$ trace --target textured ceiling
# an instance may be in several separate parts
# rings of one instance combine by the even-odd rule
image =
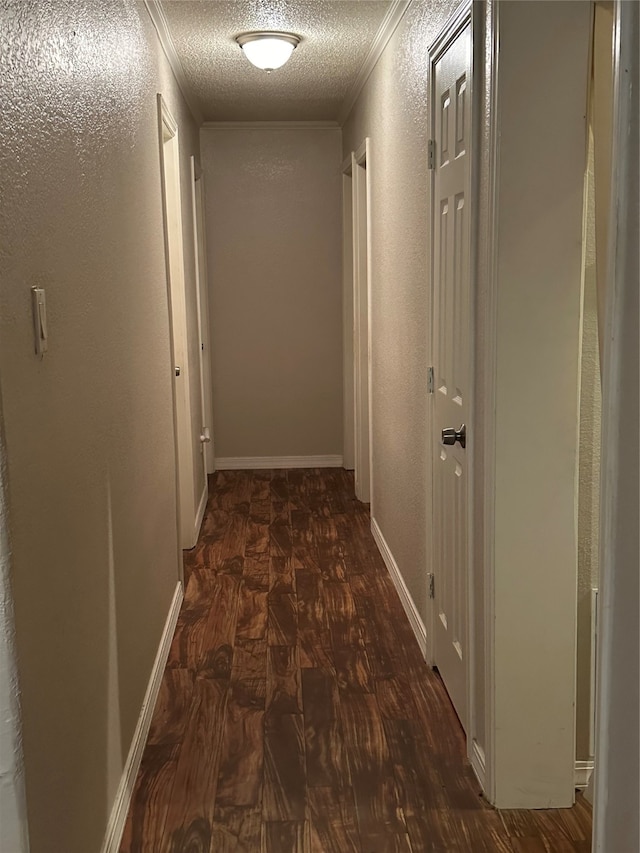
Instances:
[[[190,87],[197,100],[206,121],[268,121],[337,120],[343,102],[362,67],[381,24],[391,4],[380,0],[227,0],[163,0],[162,5],[172,38]],[[253,67],[235,42],[235,36],[244,31],[277,29],[295,33],[303,39],[285,66],[269,74]]]

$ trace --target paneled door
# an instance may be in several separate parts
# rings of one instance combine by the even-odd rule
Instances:
[[[467,728],[468,585],[467,527],[468,507],[468,452],[470,361],[470,194],[471,92],[470,85],[472,47],[470,13],[444,32],[432,51],[431,68],[434,139],[433,162],[433,318],[433,414],[433,536],[434,658],[463,726]]]
[[[184,257],[178,126],[162,97],[159,93],[157,97],[160,141],[162,194],[164,220],[171,354],[170,370],[173,389],[179,541],[182,549],[190,549],[196,544],[197,536],[195,521],[197,510],[195,499],[194,432],[197,427],[192,421],[189,347],[184,272]],[[179,562],[182,581],[182,557],[180,553]]]

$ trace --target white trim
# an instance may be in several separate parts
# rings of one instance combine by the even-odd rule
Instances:
[[[167,133],[171,137],[178,135],[178,125],[167,105],[162,93],[157,93],[157,103],[159,115],[162,124],[166,126]],[[161,142],[164,141],[161,125],[160,134]]]
[[[208,307],[203,311],[203,294],[206,300],[206,290],[205,283],[201,279],[202,261],[200,249],[200,237],[205,224],[199,221],[199,214],[202,210],[202,205],[198,208],[198,189],[202,189],[198,184],[195,155],[191,155],[190,160],[191,182],[191,207],[193,238],[193,252],[196,292],[196,307],[198,338],[198,357],[201,412],[200,449],[202,456],[202,466],[204,477],[204,491],[207,492],[207,477],[208,473],[207,450],[210,443],[202,443],[202,436],[208,424],[212,424],[208,417],[205,390],[206,384],[211,385],[210,376],[208,384],[205,380],[205,360],[209,360],[209,349],[207,345],[205,357],[205,340],[208,336],[205,331],[205,324],[208,330]],[[200,510],[201,501],[197,509],[195,521],[196,543],[201,521]]]
[[[434,625],[435,613],[434,601],[431,596],[430,585],[435,575],[434,532],[434,494],[435,484],[433,452],[432,448],[433,438],[432,434],[435,410],[435,393],[426,394],[427,414],[424,437],[426,453],[425,479],[426,491],[426,512],[425,521],[426,561],[424,583],[427,602],[426,615],[427,644],[425,658],[430,667],[435,667]],[[435,368],[435,354],[433,344],[433,321],[435,305],[434,294],[434,271],[433,246],[435,183],[435,169],[427,170],[426,200],[428,225],[424,231],[427,262],[427,289],[428,313],[424,320],[429,332],[426,348],[425,380],[428,381],[428,371]],[[431,139],[435,129],[434,112],[432,105],[427,111],[427,138]],[[433,90],[433,73],[431,60],[428,56],[426,85],[428,94]]]
[[[365,141],[366,183],[366,220],[367,294],[367,404],[368,434],[369,500],[371,514],[375,512],[374,497],[373,445],[373,402],[372,357],[373,351],[372,328],[372,282],[373,260],[372,235],[372,177],[371,154],[371,141],[368,136]]]
[[[367,164],[368,150],[369,139],[367,136],[363,141],[357,149],[353,153],[353,157],[357,165]],[[353,160],[352,163],[353,166]]]
[[[599,588],[592,588],[591,593],[591,631],[590,635],[591,641],[590,664],[590,710],[589,733],[589,752],[590,756],[595,756],[596,710],[597,680],[597,668],[598,620],[597,622]]]
[[[354,377],[354,463],[356,496],[362,501],[369,503],[373,514],[372,429],[372,366],[371,311],[372,275],[370,138],[366,137],[357,149],[351,154],[352,188],[353,195],[352,204],[353,317]],[[363,333],[366,333],[366,377],[363,365],[365,359],[363,352]],[[363,252],[366,265],[366,278],[362,273]],[[362,309],[363,298],[366,298],[366,317]],[[361,202],[363,189],[365,198],[364,211]],[[362,183],[362,168],[364,172],[364,187]],[[363,397],[366,386],[366,406]]]
[[[355,451],[354,402],[355,398],[354,375],[354,366],[353,279],[353,180],[351,172],[351,157],[348,157],[349,173],[344,172],[341,177],[342,185],[342,315],[343,359],[343,466],[349,470],[355,470]]]
[[[485,733],[478,731],[476,690],[478,679],[476,669],[476,661],[478,610],[475,594],[477,586],[478,569],[475,544],[476,530],[475,496],[476,492],[478,447],[477,436],[477,379],[479,368],[477,355],[478,343],[478,253],[480,210],[480,196],[478,189],[480,182],[482,148],[480,128],[483,116],[482,77],[477,70],[481,68],[484,55],[484,45],[478,35],[484,33],[483,20],[486,13],[483,4],[469,2],[461,6],[459,12],[461,22],[469,21],[471,37],[471,67],[470,82],[472,146],[469,174],[471,223],[469,237],[470,249],[469,334],[470,343],[469,358],[469,375],[471,380],[468,398],[470,410],[469,418],[472,426],[467,447],[468,452],[467,505],[467,609],[468,627],[467,646],[468,652],[467,675],[467,720],[468,724],[467,747],[468,756],[483,791],[486,783],[486,757],[483,748],[478,741],[478,736],[484,743]]]
[[[594,769],[594,760],[576,760],[575,765],[574,773],[575,787],[578,789],[585,789],[587,786],[592,773]]]
[[[469,755],[470,762],[473,770],[483,791],[485,790],[486,782],[486,761],[484,751],[475,738],[471,740]]]
[[[162,634],[132,741],[112,808],[100,853],[118,853],[131,800],[161,683],[183,598],[182,586],[179,581],[176,587]]]
[[[181,179],[180,147],[177,123],[160,92],[157,98],[161,186],[168,301],[167,305],[170,334],[170,355],[169,370],[173,387],[174,430],[176,449],[176,471],[179,547],[187,549],[193,546],[191,539],[196,512],[194,486],[193,453],[193,422],[192,417],[186,287],[184,258],[183,205]],[[179,579],[183,579],[182,557],[179,553]],[[175,370],[178,365],[181,369],[181,382],[177,384]]]
[[[603,374],[600,534],[600,569],[598,607],[596,741],[593,825],[593,853],[608,853],[613,850],[637,848],[638,752],[633,746],[638,730],[638,700],[632,685],[638,674],[637,643],[638,617],[637,574],[638,552],[638,420],[638,311],[637,304],[638,270],[637,228],[638,180],[637,142],[640,14],[637,4],[615,0],[614,9],[613,66],[613,100],[609,231],[606,264],[607,269]],[[613,734],[622,730],[626,734],[623,742]]]
[[[473,0],[463,0],[460,5],[456,8],[444,26],[434,40],[429,46],[427,51],[431,65],[433,65],[436,58],[445,52],[448,47],[455,39],[463,28],[469,23],[472,12]]]
[[[194,545],[197,543],[205,513],[209,495],[208,490],[208,479],[205,475],[205,484],[197,511],[194,527]]]
[[[202,125],[203,117],[196,98],[187,80],[182,64],[175,47],[165,15],[160,3],[155,0],[144,0],[144,4],[155,28],[164,53],[172,70],[179,88],[188,106],[197,125]]]
[[[425,625],[418,611],[397,564],[375,519],[371,517],[371,528],[372,534],[391,577],[415,636],[421,652],[424,658],[426,652],[426,646],[427,638]]]
[[[201,443],[205,484],[206,490],[208,473],[214,471],[213,412],[212,400],[210,315],[207,283],[206,246],[206,228],[203,171],[192,154],[191,159],[191,192],[193,227],[194,258],[198,327],[200,342],[199,353],[202,431],[209,429],[210,441],[203,443],[201,434]]]
[[[484,478],[483,500],[485,533],[483,537],[484,611],[484,678],[485,730],[484,734],[485,768],[485,794],[490,802],[495,802],[495,741],[493,732],[495,711],[494,695],[495,679],[495,584],[494,561],[495,501],[495,459],[497,360],[497,279],[499,154],[500,139],[499,133],[500,106],[498,97],[499,45],[500,38],[499,15],[499,3],[491,3],[490,8],[490,59],[486,82],[490,106],[488,113],[489,130],[488,203],[487,219],[485,312],[483,320],[485,348],[484,355],[484,375],[483,446],[477,448],[478,454],[482,454]]]
[[[343,466],[348,470],[355,471],[356,463],[355,418],[355,407],[356,391],[355,387],[354,310],[354,254],[355,250],[354,231],[354,202],[353,153],[349,154],[342,162],[342,180],[343,198],[342,202],[343,228],[343,408]]]
[[[222,457],[215,460],[216,470],[241,470],[274,469],[319,468],[342,468],[344,458],[340,455],[319,455],[317,456],[290,456],[268,457]]]
[[[214,130],[264,130],[268,129],[283,130],[341,130],[340,125],[335,121],[205,121],[202,125],[203,129]]]
[[[412,0],[394,0],[380,26],[358,75],[349,90],[340,108],[339,117],[339,125],[344,125],[357,99],[384,50],[407,10],[411,4]]]

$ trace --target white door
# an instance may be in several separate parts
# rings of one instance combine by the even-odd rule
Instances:
[[[352,160],[351,154],[345,164],[342,178],[343,194],[343,467],[348,470],[355,470],[355,404],[354,381],[354,333],[353,230],[353,193]]]
[[[470,339],[470,223],[469,219],[471,114],[470,84],[471,62],[471,26],[470,20],[432,56],[432,72],[435,148],[433,210],[434,308],[434,433],[433,448],[434,496],[433,566],[434,580],[434,658],[463,726],[467,727],[468,560],[467,556],[468,472],[468,453],[464,433],[469,426]]]
[[[207,492],[207,474],[214,471],[212,407],[212,388],[210,354],[209,316],[206,263],[206,249],[204,231],[204,198],[202,173],[192,155],[191,160],[192,192],[192,202],[194,226],[194,243],[199,344],[201,422],[200,438],[205,487]]]
[[[354,294],[353,299],[354,321],[354,457],[355,465],[354,476],[356,497],[363,502],[371,502],[371,453],[370,430],[370,315],[369,292],[369,224],[367,162],[369,139],[352,155],[353,219],[353,272]]]
[[[178,507],[180,542],[182,549],[192,548],[197,540],[196,521],[193,433],[189,373],[183,244],[178,137],[178,127],[161,96],[158,96],[161,154],[161,163],[170,317],[172,360],[171,368],[174,387],[174,424],[175,430],[178,491]]]

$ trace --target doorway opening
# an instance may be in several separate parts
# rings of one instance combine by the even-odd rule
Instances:
[[[613,53],[614,19],[613,3],[595,2],[593,8],[593,38],[587,133],[588,141],[584,194],[582,304],[581,308],[580,375],[578,518],[577,680],[576,691],[576,787],[588,787],[587,798],[592,800],[590,783],[595,753],[595,723],[597,619],[600,578],[600,491],[602,404],[602,359],[604,339],[604,307],[606,299],[607,262],[610,222],[611,162],[611,142],[613,134]]]
[[[352,342],[353,364],[353,459],[356,498],[371,505],[371,512],[373,517],[372,480],[371,402],[371,256],[370,223],[370,173],[367,168],[370,155],[370,141],[368,137],[351,156],[350,172],[351,178],[351,201],[350,205],[352,230],[352,281],[353,333]],[[349,206],[347,202],[345,212]]]

